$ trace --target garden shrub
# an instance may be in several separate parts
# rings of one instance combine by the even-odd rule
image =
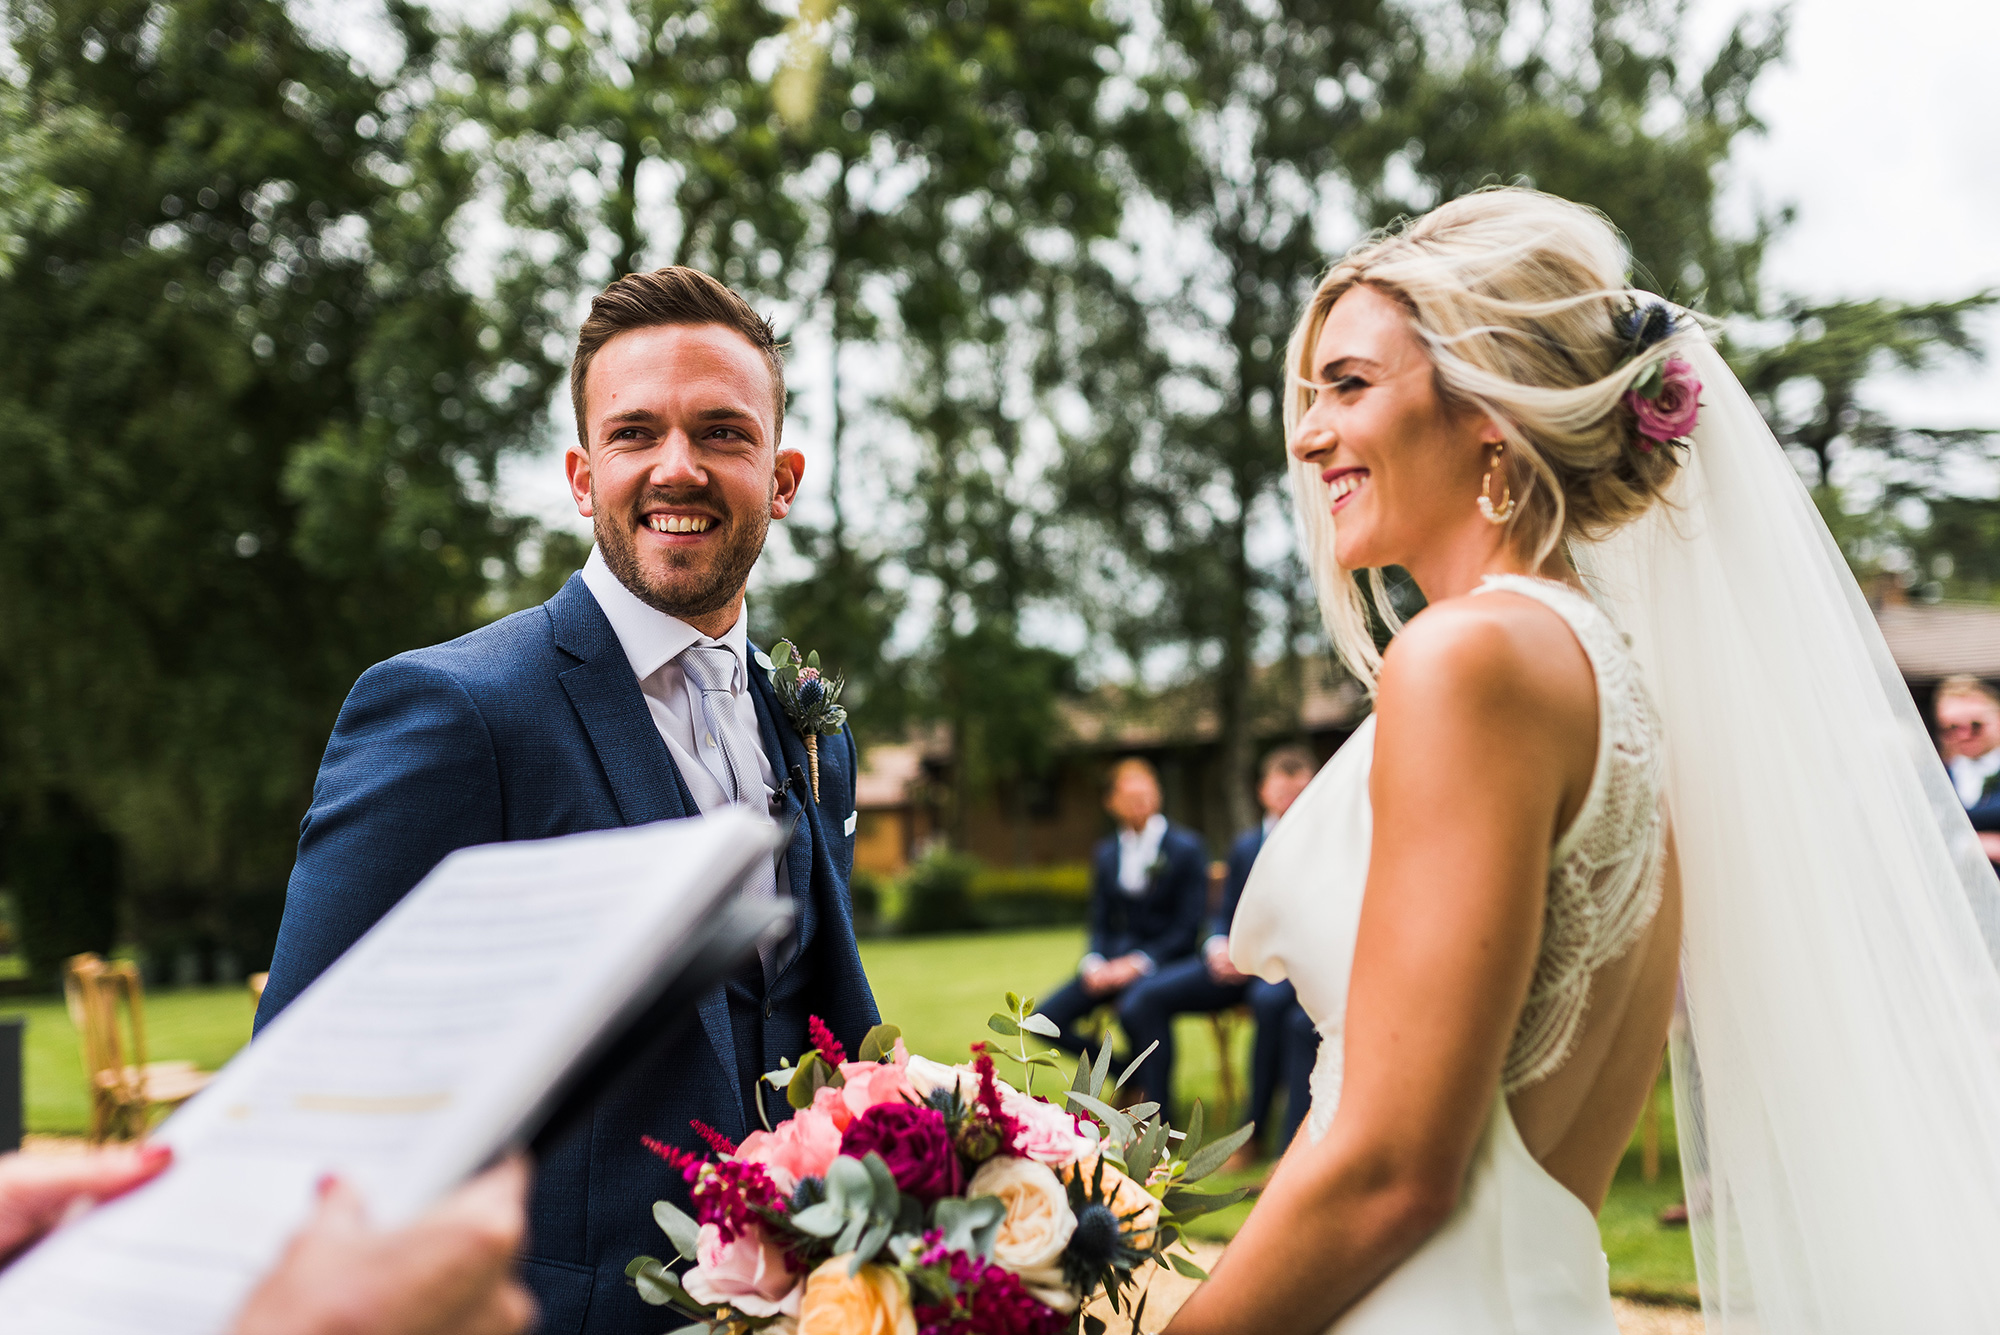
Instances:
[[[979,925],[971,901],[971,883],[981,867],[976,859],[938,847],[910,867],[901,883],[896,926],[901,934],[914,935],[969,931]]]
[[[982,868],[972,880],[971,891],[975,912],[981,927],[1002,928],[1077,924],[1089,921],[1090,869],[1085,863],[1025,868]]]

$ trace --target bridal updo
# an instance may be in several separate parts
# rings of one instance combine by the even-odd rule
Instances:
[[[1507,526],[1514,540],[1539,563],[1571,539],[1600,536],[1637,517],[1662,497],[1678,466],[1674,448],[1641,439],[1626,393],[1703,335],[1684,314],[1667,336],[1632,357],[1633,342],[1616,323],[1645,298],[1627,286],[1628,256],[1610,222],[1596,211],[1529,188],[1505,187],[1477,191],[1371,237],[1349,252],[1324,277],[1293,331],[1287,354],[1290,384],[1283,403],[1287,441],[1312,402],[1314,368],[1309,364],[1328,311],[1349,289],[1364,283],[1401,303],[1430,359],[1441,399],[1488,413],[1505,435],[1504,475],[1518,504]],[[1317,466],[1294,459],[1290,466],[1294,500],[1326,623],[1345,665],[1371,688],[1381,663],[1355,574],[1337,565],[1329,494]],[[1369,571],[1378,613],[1396,627],[1379,571]]]

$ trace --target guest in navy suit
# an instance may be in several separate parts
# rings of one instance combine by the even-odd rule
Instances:
[[[1279,1149],[1288,1144],[1309,1099],[1304,1087],[1317,1051],[1317,1035],[1287,982],[1274,984],[1240,974],[1228,958],[1228,934],[1238,900],[1268,833],[1309,783],[1318,768],[1311,752],[1301,745],[1276,747],[1261,763],[1258,793],[1265,819],[1238,837],[1229,855],[1226,890],[1210,923],[1200,956],[1162,969],[1131,987],[1119,1002],[1119,1020],[1137,1050],[1158,1043],[1143,1073],[1147,1096],[1166,1105],[1171,1094],[1174,1056],[1173,1018],[1182,1013],[1212,1013],[1249,1001],[1256,1019],[1248,1119],[1264,1124],[1280,1080],[1287,1081],[1289,1116]]]
[[[259,1025],[268,1022],[450,852],[464,846],[650,823],[743,803],[797,822],[789,843],[743,892],[786,897],[794,907],[793,931],[699,1003],[697,1021],[666,1055],[622,1072],[577,1129],[542,1148],[522,1271],[550,1335],[658,1335],[660,1312],[642,1302],[622,1271],[631,1257],[660,1249],[649,1205],[661,1197],[689,1204],[681,1176],[641,1146],[643,1135],[699,1152],[693,1118],[735,1139],[790,1110],[757,1076],[809,1047],[807,1017],[820,1015],[851,1051],[879,1017],[855,945],[849,903],[856,752],[851,734],[820,739],[818,794],[807,781],[808,753],[746,642],[743,589],[772,522],[788,513],[805,470],[800,453],[782,448],[783,366],[770,326],[734,293],[702,274],[676,267],[619,279],[592,303],[570,375],[579,439],[564,458],[573,493],[597,540],[587,566],[547,602],[447,644],[400,655],[365,672],[342,707],[307,812]]]
[[[1204,841],[1196,833],[1170,824],[1161,812],[1161,788],[1154,768],[1141,758],[1126,758],[1114,767],[1105,807],[1117,824],[1117,833],[1097,846],[1093,861],[1090,939],[1077,976],[1040,1004],[1039,1010],[1061,1028],[1058,1044],[1072,1052],[1088,1055],[1091,1044],[1076,1028],[1077,1022],[1102,1004],[1115,1002],[1139,981],[1194,955],[1207,895],[1207,856]]]
[[[1954,786],[1990,860],[2000,871],[2000,695],[1975,676],[1952,676],[1938,685],[1933,706],[1944,759]]]

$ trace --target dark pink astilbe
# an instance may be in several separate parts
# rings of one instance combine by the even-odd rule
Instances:
[[[691,1179],[697,1222],[716,1225],[722,1243],[727,1244],[753,1226],[760,1225],[766,1215],[783,1214],[787,1202],[761,1164],[731,1161],[700,1165],[697,1176]]]
[[[956,1296],[944,1303],[919,1303],[913,1308],[920,1335],[1059,1335],[1066,1321],[1062,1315],[1028,1294],[1015,1275],[989,1262],[943,1247],[939,1231],[925,1233],[926,1250],[918,1257],[919,1266],[945,1269]]]
[[[808,1018],[809,1034],[814,1047],[824,1060],[836,1067],[846,1062],[847,1056],[843,1046],[822,1019],[815,1015]]]
[[[999,1143],[1008,1154],[1014,1154],[1013,1147],[1022,1131],[1015,1118],[1004,1110],[998,1086],[995,1064],[984,1042],[974,1044],[975,1066],[979,1082],[976,1103],[982,1115],[993,1123],[999,1134]]]
[[[697,1136],[701,1139],[718,1155],[726,1158],[735,1154],[737,1150],[737,1145],[716,1129],[697,1119],[692,1119],[689,1124]]]
[[[698,1156],[648,1136],[641,1136],[642,1145],[682,1174],[688,1181],[692,1181],[702,1162]]]

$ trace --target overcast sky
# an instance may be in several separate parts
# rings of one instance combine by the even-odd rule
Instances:
[[[1746,220],[1754,206],[1794,205],[1799,218],[1770,250],[1764,271],[1770,292],[1818,298],[1888,296],[1909,300],[1953,298],[2000,285],[2000,110],[1996,110],[1992,66],[2000,45],[2000,0],[1794,0],[1788,57],[1761,79],[1752,103],[1770,129],[1766,136],[1742,141],[1726,172],[1731,215]],[[1953,367],[1917,380],[1886,377],[1871,390],[1875,402],[1912,425],[2000,425],[2000,316],[1979,323],[1996,357],[1984,365]],[[553,521],[572,515],[555,456],[518,462],[510,471],[508,493],[514,504]],[[1771,7],[1734,0],[1692,0],[1687,36],[1691,63],[1704,64],[1739,15]],[[795,427],[810,449],[816,417],[804,403]]]

